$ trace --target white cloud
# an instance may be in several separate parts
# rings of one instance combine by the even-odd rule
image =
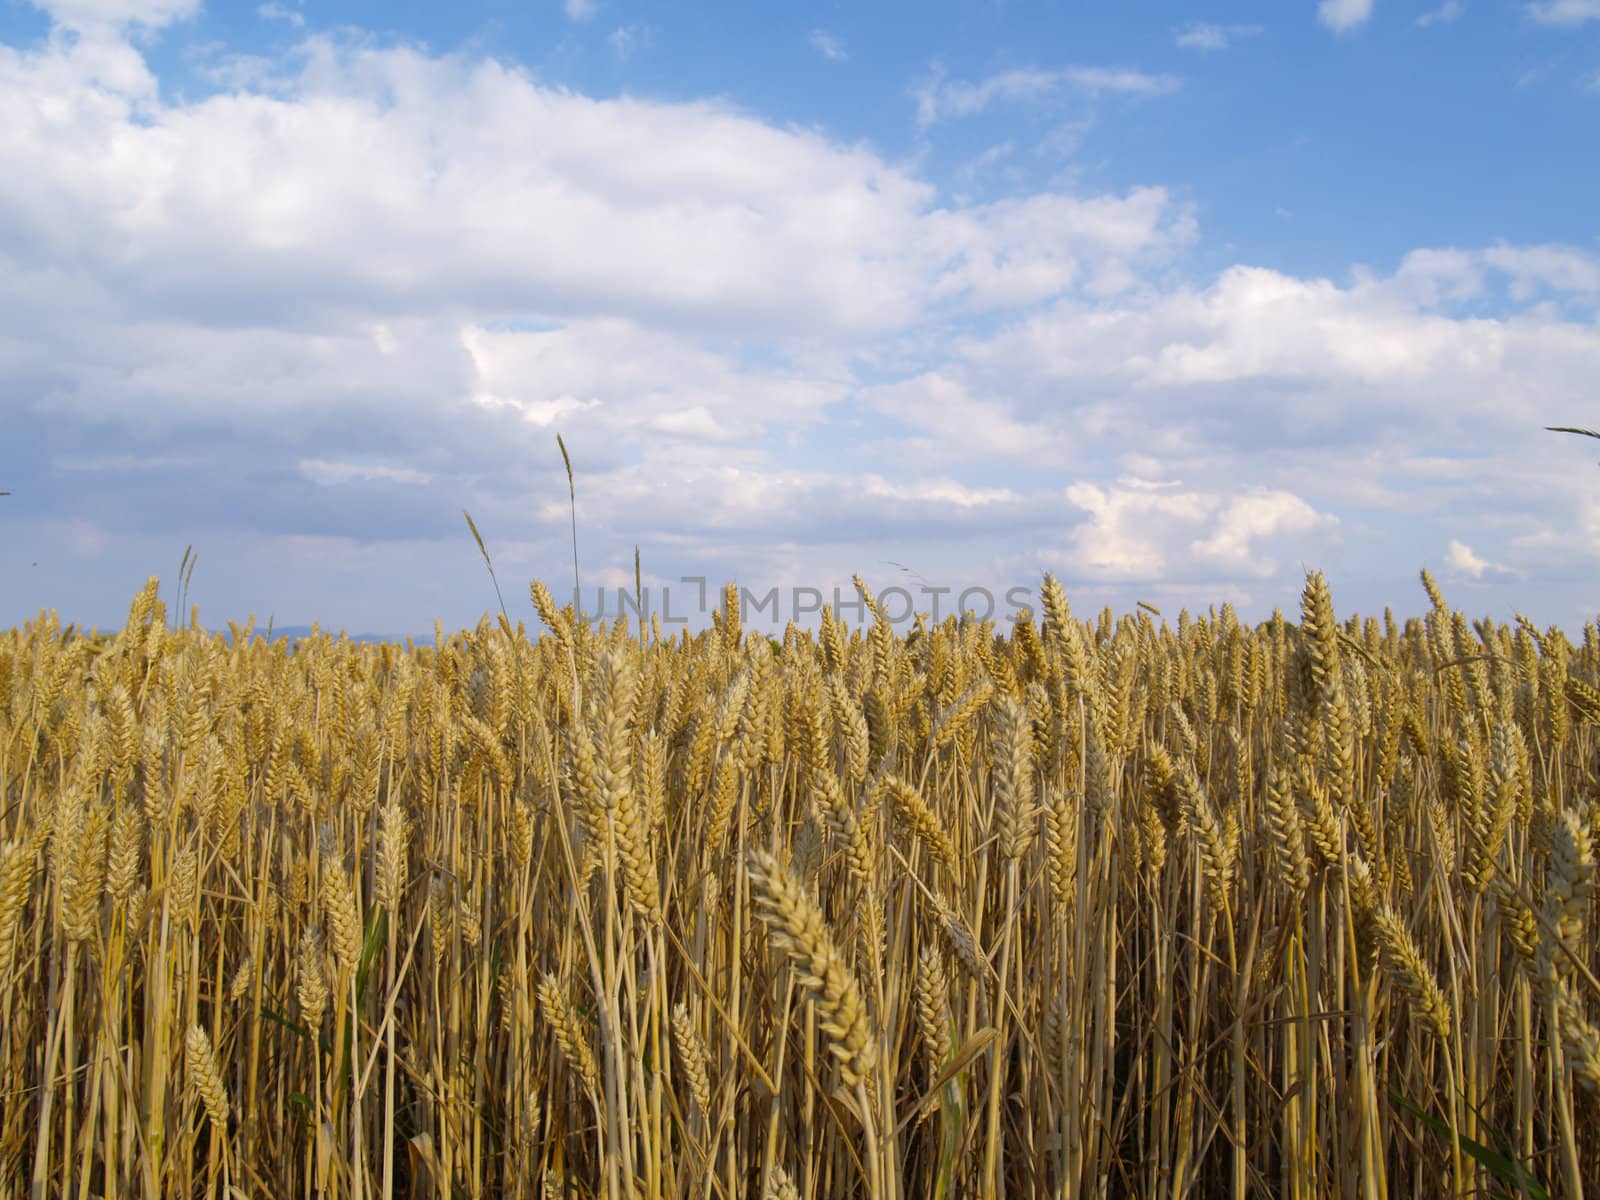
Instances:
[[[1021,307],[1059,295],[1077,287],[1098,295],[1112,295],[1131,284],[1130,261],[1164,259],[1187,247],[1194,235],[1194,222],[1185,210],[1176,208],[1163,188],[1140,188],[1123,197],[1104,197],[1082,200],[1056,195],[1041,195],[974,206],[957,213],[937,214],[929,220],[928,236],[947,263],[931,286],[933,298],[953,297],[972,309]]]
[[[962,80],[944,80],[940,69],[936,68],[932,79],[912,92],[917,101],[919,126],[927,127],[939,121],[979,114],[999,103],[1039,104],[1069,90],[1093,97],[1109,94],[1154,96],[1175,92],[1182,82],[1175,76],[1118,68],[1075,66],[1056,70],[1020,68],[1003,71],[975,83]]]
[[[1054,94],[1062,82],[1062,73],[1032,69],[1015,69],[995,75],[977,84],[964,81],[941,82],[938,78],[914,91],[918,104],[918,124],[928,126],[939,120],[972,115],[982,111],[997,101],[1022,102],[1036,101]]]
[[[1371,17],[1374,0],[1320,0],[1317,11],[1317,18],[1323,25],[1337,33],[1348,32],[1366,23]]]
[[[1482,253],[1481,258],[1485,265],[1503,272],[1512,278],[1512,298],[1527,299],[1542,289],[1584,295],[1600,295],[1600,257],[1574,248],[1556,245],[1514,246],[1500,244]]]
[[[757,439],[771,426],[803,426],[817,420],[822,409],[843,396],[841,383],[772,367],[744,366],[689,339],[613,319],[589,319],[541,331],[496,331],[474,325],[463,332],[462,341],[472,364],[474,397],[482,407],[514,410],[535,426],[549,427],[558,420],[616,442],[641,442],[640,428],[713,443]]]
[[[1600,20],[1600,0],[1542,0],[1525,6],[1528,15],[1537,23],[1550,25],[1570,27],[1580,26],[1594,20]]]
[[[698,404],[686,408],[674,409],[659,414],[648,421],[648,428],[657,433],[704,442],[734,442],[740,440],[737,432],[720,423],[707,406]]]
[[[1216,498],[1191,492],[1159,493],[1137,488],[1101,487],[1082,481],[1065,488],[1065,499],[1090,516],[1078,525],[1067,541],[1076,569],[1096,579],[1156,579],[1168,568],[1171,555],[1168,547],[1183,531],[1200,525],[1215,506]]]
[[[1339,518],[1317,510],[1303,498],[1285,490],[1239,486],[1223,482],[1211,487],[1185,487],[1177,480],[1158,485],[1125,478],[1101,486],[1081,481],[1066,488],[1066,499],[1089,516],[1068,535],[1063,549],[1053,555],[1077,575],[1105,581],[1150,582],[1176,578],[1204,578],[1221,570],[1230,579],[1269,579],[1279,571],[1278,554],[1290,548],[1303,551],[1309,544],[1327,544],[1338,535]]]
[[[673,440],[654,439],[641,461],[598,472],[577,464],[579,527],[628,528],[655,541],[663,536],[712,560],[729,557],[742,562],[741,575],[759,565],[779,546],[786,546],[789,578],[773,582],[807,583],[820,574],[818,546],[845,542],[871,548],[872,562],[883,557],[896,538],[911,536],[936,549],[975,534],[991,539],[1041,522],[1036,504],[1009,489],[978,486],[940,474],[887,476],[875,472],[802,469],[777,463],[756,452],[724,444],[687,448]],[[538,515],[555,531],[569,520],[565,490],[557,497],[553,490]]]
[[[1253,542],[1284,533],[1303,534],[1321,526],[1337,526],[1337,517],[1319,513],[1300,497],[1284,491],[1261,488],[1229,499],[1219,513],[1214,532],[1209,537],[1195,540],[1190,546],[1196,556],[1241,573],[1265,578],[1276,572],[1277,564],[1270,558],[1252,555]]]
[[[875,500],[889,500],[954,507],[962,509],[976,509],[994,505],[1015,505],[1023,499],[1011,489],[972,487],[950,479],[926,479],[907,482],[894,482],[877,475],[868,475],[861,480],[861,489],[864,495]]]
[[[385,322],[374,322],[369,330],[374,344],[383,355],[393,355],[400,347],[392,329]]]
[[[1547,467],[1553,450],[1541,425],[1571,422],[1591,395],[1589,381],[1600,373],[1600,327],[1581,316],[1563,319],[1540,307],[1548,281],[1524,303],[1511,298],[1529,258],[1548,268],[1543,274],[1569,286],[1584,280],[1582,251],[1530,256],[1513,247],[1414,253],[1391,278],[1361,278],[1346,286],[1246,267],[1229,268],[1204,289],[1138,290],[1101,302],[1064,298],[988,337],[963,340],[955,360],[937,370],[938,392],[867,393],[875,407],[915,426],[953,457],[973,425],[1014,431],[1000,446],[972,441],[977,456],[1028,462],[1027,445],[1062,471],[1092,475],[1114,460],[1150,479],[1188,478],[1185,496],[1240,493],[1243,483],[1298,497],[1318,514],[1338,514],[1347,506],[1414,516],[1471,505],[1519,515],[1540,527],[1578,507],[1582,482]],[[1283,553],[1237,558],[1245,532],[1281,520],[1285,545],[1331,536],[1332,526],[1305,524],[1305,511],[1252,499],[1233,509],[1228,522],[1206,531],[1133,532],[1129,561],[1191,562],[1245,577],[1285,561]],[[1140,489],[1126,479],[1107,491],[1105,526],[1092,548],[1106,563],[1128,524],[1108,497]],[[1599,503],[1591,532],[1585,524],[1561,549],[1576,557],[1600,556]],[[1529,569],[1528,555],[1559,565],[1555,545],[1524,543],[1514,568]],[[1493,319],[1454,312],[1459,303],[1478,310],[1484,302],[1513,305],[1512,314]],[[905,446],[923,461],[935,453],[911,438]],[[920,413],[950,413],[941,431]],[[1595,308],[1594,295],[1572,292],[1572,303]]]
[[[0,107],[16,115],[0,154],[0,175],[26,184],[4,189],[0,220],[40,255],[108,280],[133,311],[218,317],[246,303],[259,314],[344,311],[379,296],[403,310],[439,312],[492,292],[512,311],[600,312],[748,332],[869,332],[913,321],[940,260],[926,245],[933,189],[863,149],[840,146],[811,131],[778,129],[714,103],[669,104],[625,98],[604,102],[539,86],[496,63],[427,58],[415,51],[350,48],[312,36],[302,73],[284,81],[281,95],[224,94],[183,106],[158,108],[156,83],[138,53],[125,44],[78,43],[14,56],[0,72]]]
[[[866,389],[861,396],[872,408],[912,431],[912,443],[925,459],[961,461],[974,457],[1026,462],[1061,449],[1054,432],[1042,424],[1022,421],[1013,416],[1004,404],[975,396],[958,377],[937,371],[931,371],[911,379]]]
[[[1490,573],[1506,575],[1514,575],[1519,573],[1504,566],[1485,560],[1464,543],[1456,539],[1450,539],[1446,561],[1451,568],[1460,574],[1478,580]]]
[[[1539,254],[1503,247],[1468,255],[1409,258],[1394,278],[1363,280],[1347,287],[1252,267],[1229,267],[1204,291],[1175,290],[1143,304],[1086,307],[1062,301],[1055,315],[1038,314],[986,342],[970,345],[968,360],[987,369],[1004,363],[1039,370],[1049,378],[1114,380],[1143,389],[1208,387],[1251,382],[1271,387],[1278,416],[1295,413],[1276,392],[1337,384],[1381,388],[1387,396],[1477,379],[1485,407],[1493,407],[1489,379],[1525,405],[1535,393],[1525,367],[1551,382],[1600,368],[1600,330],[1532,315],[1499,320],[1451,316],[1437,309],[1481,292],[1480,275],[1515,299],[1529,288],[1585,284],[1594,257],[1573,249]],[[1305,416],[1317,420],[1317,405],[1307,403]]]
[[[1257,24],[1230,24],[1226,25],[1192,20],[1175,32],[1175,44],[1181,48],[1210,52],[1226,49],[1240,40],[1259,35],[1264,32],[1264,26]]]
[[[56,25],[82,32],[101,31],[116,32],[136,24],[153,30],[193,16],[201,9],[200,0],[33,0],[35,7],[45,11]]]
[[[845,61],[848,56],[841,43],[836,36],[823,29],[813,29],[807,38],[811,46],[830,61]]]
[[[302,57],[239,66],[234,90],[183,101],[126,41],[84,38],[1,52],[0,225],[0,398],[25,445],[60,430],[72,456],[43,454],[26,494],[49,480],[101,507],[60,514],[109,531],[111,552],[174,540],[170,516],[257,531],[279,574],[312,544],[387,579],[454,550],[461,506],[514,539],[531,571],[561,559],[569,520],[556,429],[575,453],[586,578],[627,578],[636,541],[664,578],[695,568],[777,583],[840,579],[889,555],[933,579],[1031,584],[1043,562],[1115,599],[1124,582],[1150,597],[1254,595],[1292,606],[1300,559],[1327,566],[1346,532],[1374,565],[1405,559],[1448,540],[1437,515],[1483,504],[1509,572],[1600,564],[1600,499],[1587,504],[1594,454],[1538,427],[1578,420],[1600,370],[1600,260],[1587,247],[1507,244],[1419,248],[1387,276],[1304,277],[1243,263],[1197,279],[1184,256],[1198,236],[1191,210],[1162,187],[1107,194],[1028,190],[989,204],[942,196],[911,165],[719,104],[588,98],[495,62],[359,43],[343,35],[305,38]],[[932,86],[935,120],[999,105],[1161,91],[1163,77],[1079,68]],[[443,585],[416,601],[451,615]],[[307,482],[343,483],[338,506]]]
[[[1463,0],[1445,0],[1440,5],[1419,15],[1414,22],[1416,27],[1427,28],[1437,24],[1449,24],[1455,22],[1463,14],[1465,6]]]
[[[429,473],[411,468],[336,462],[319,459],[302,459],[298,464],[301,474],[314,483],[329,485],[357,482],[387,482],[413,486],[427,485],[433,479]]]
[[[601,406],[597,399],[581,400],[569,392],[540,399],[525,399],[504,396],[488,391],[477,391],[472,398],[474,403],[489,411],[513,410],[531,425],[546,428],[565,418]]]
[[[563,7],[565,14],[570,21],[581,23],[590,21],[597,15],[599,6],[597,0],[564,0]]]
[[[1181,81],[1175,76],[1164,74],[1154,75],[1134,70],[1097,67],[1070,67],[1063,74],[1067,81],[1075,88],[1091,95],[1110,93],[1130,95],[1164,95],[1176,91]]]
[[[1485,265],[1482,256],[1454,248],[1414,250],[1405,256],[1395,276],[1396,283],[1425,307],[1435,307],[1442,303],[1470,300],[1483,294],[1485,285]]]
[[[300,13],[275,0],[270,0],[257,8],[258,15],[265,20],[275,20],[285,22],[296,28],[304,27],[305,17]]]

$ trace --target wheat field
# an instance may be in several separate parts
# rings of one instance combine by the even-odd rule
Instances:
[[[780,642],[743,629],[731,588],[711,630],[664,639],[657,628],[587,626],[534,583],[541,637],[501,618],[421,648],[171,628],[152,579],[115,636],[84,636],[47,614],[0,641],[0,1197],[663,1197],[1338,1196],[1600,1195],[1600,953],[1594,894],[1600,815],[1600,635],[1467,621],[1424,575],[1426,618],[1338,621],[1323,576],[1308,576],[1298,617],[1243,627],[1230,608],[1157,626],[1149,613],[1078,621],[1059,582],[1046,576],[1040,612],[1001,628],[968,618],[896,632],[863,584],[868,628],[789,629]]]

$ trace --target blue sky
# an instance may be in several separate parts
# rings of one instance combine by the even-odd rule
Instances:
[[[1325,570],[1340,612],[1420,612],[1423,565],[1468,613],[1577,627],[1600,611],[1600,443],[1542,431],[1544,424],[1600,425],[1600,0],[1083,5],[978,2],[786,7],[561,0],[520,5],[201,4],[191,0],[5,0],[0,33],[0,489],[0,624],[56,608],[64,620],[115,626],[146,575],[173,576],[186,544],[200,552],[191,594],[208,624],[247,616],[397,634],[472,623],[494,600],[460,511],[473,510],[520,617],[527,579],[571,580],[566,484],[554,436],[565,436],[578,473],[580,561],[587,586],[631,586],[633,546],[656,593],[686,576],[828,593],[859,570],[874,584],[1006,590],[1056,571],[1080,613],[1232,604],[1248,620],[1295,607],[1305,568]]]

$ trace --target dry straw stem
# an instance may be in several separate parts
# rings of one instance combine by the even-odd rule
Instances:
[[[757,849],[751,851],[747,863],[755,912],[765,924],[773,944],[789,960],[803,989],[817,1002],[820,1025],[829,1038],[829,1049],[839,1065],[841,1079],[852,1088],[870,1075],[876,1061],[876,1043],[861,989],[848,961],[838,949],[818,905],[773,854]]]

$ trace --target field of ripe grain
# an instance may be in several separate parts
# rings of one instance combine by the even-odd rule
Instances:
[[[170,630],[153,579],[114,638],[84,638],[48,619],[0,636],[0,1196],[561,1197],[1435,1196],[1600,1194],[1600,944],[1595,917],[1600,636],[1468,623],[1423,576],[1433,606],[1424,621],[1338,621],[1322,576],[1310,575],[1298,617],[1242,628],[1230,609],[1157,627],[1148,615],[1080,622],[1048,577],[1040,616],[1006,628],[955,619],[898,636],[868,593],[869,630],[789,631],[781,643],[742,631],[735,597],[707,633],[667,640],[623,626],[591,630],[533,586],[546,634],[533,641],[501,620],[422,649]]]

